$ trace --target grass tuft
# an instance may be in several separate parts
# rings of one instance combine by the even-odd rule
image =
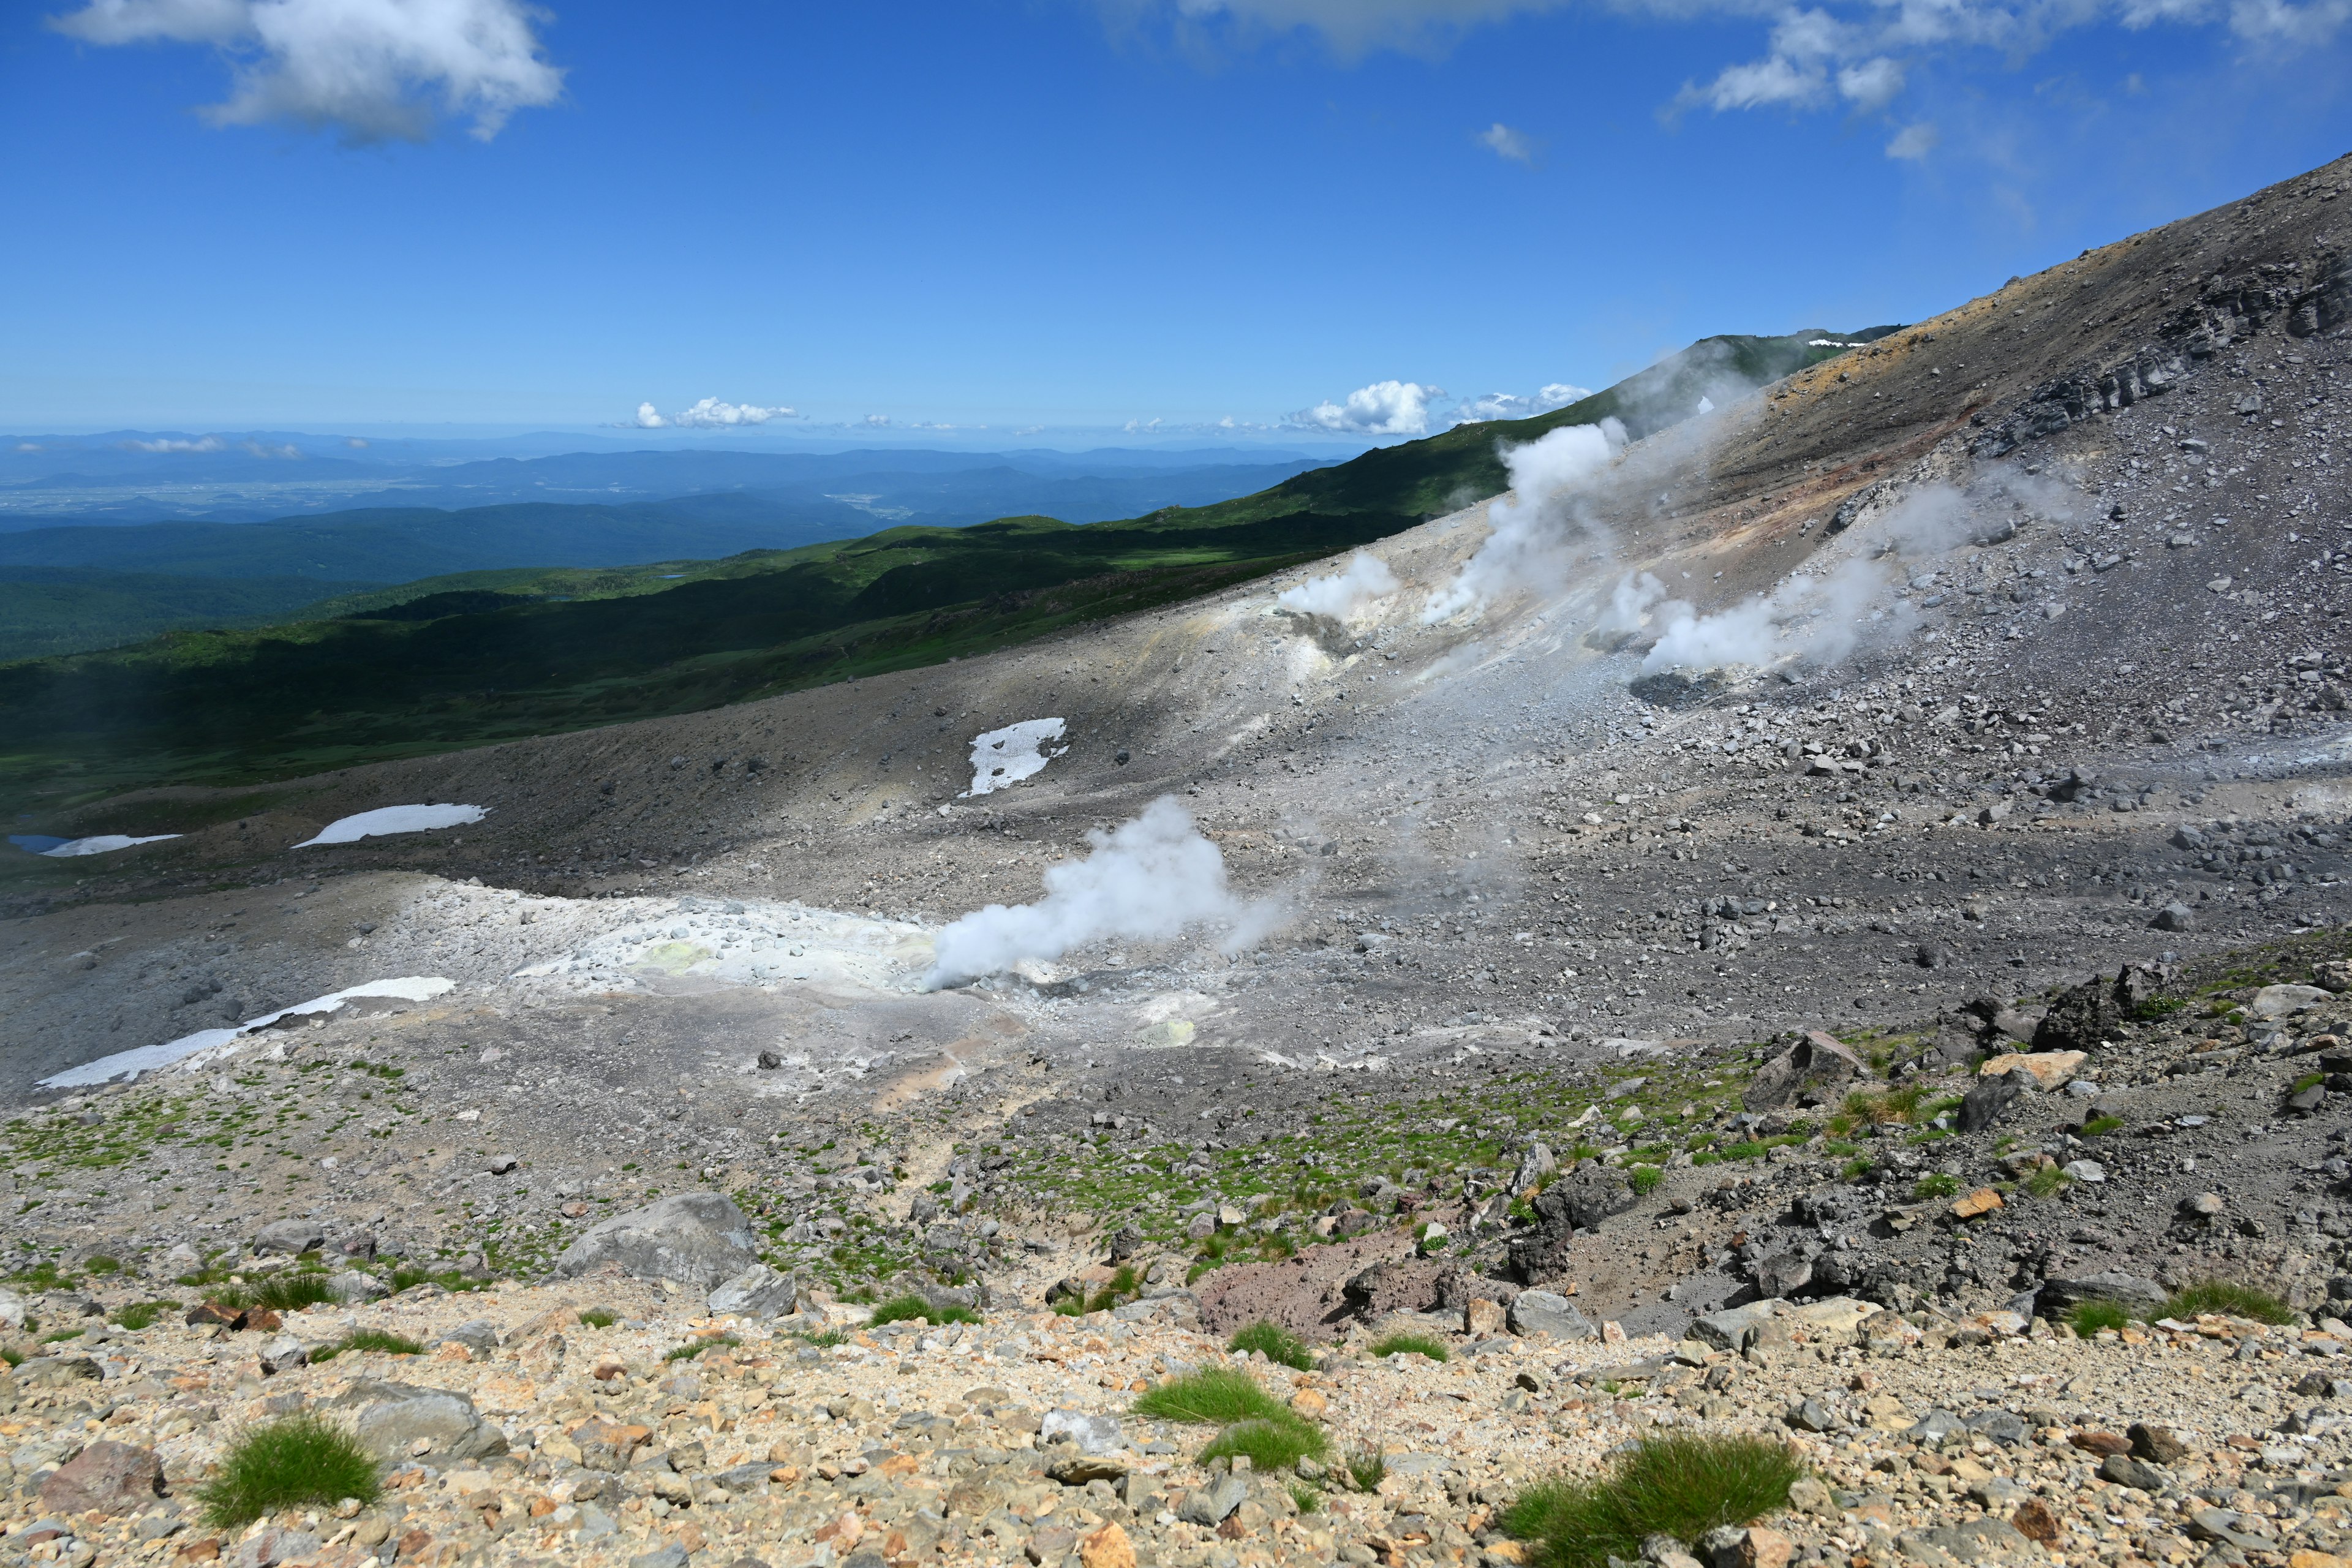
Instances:
[[[1629,1185],[1637,1195],[1647,1195],[1664,1182],[1664,1171],[1656,1165],[1643,1164],[1633,1167],[1629,1175]]]
[[[2100,1136],[2116,1130],[2123,1125],[2122,1118],[2111,1115],[2101,1115],[2089,1120],[2081,1127],[2081,1136]]]
[[[1216,1458],[1247,1456],[1255,1471],[1275,1471],[1291,1468],[1303,1458],[1320,1458],[1328,1450],[1328,1440],[1320,1429],[1286,1411],[1283,1420],[1247,1419],[1226,1426],[1199,1456],[1198,1462],[1204,1465]]]
[[[1639,1560],[1647,1537],[1662,1533],[1688,1544],[1717,1527],[1746,1524],[1786,1504],[1790,1487],[1805,1473],[1801,1463],[1787,1447],[1760,1437],[1679,1436],[1650,1438],[1619,1456],[1605,1472],[1588,1479],[1549,1479],[1524,1492],[1502,1515],[1503,1530],[1532,1545],[1535,1568],[1603,1568],[1610,1557]]]
[[[847,1342],[850,1335],[840,1328],[828,1328],[824,1330],[801,1333],[799,1337],[808,1345],[819,1348],[827,1348]]]
[[[2276,1295],[2245,1284],[2220,1279],[2200,1280],[2171,1295],[2155,1315],[2185,1320],[2201,1313],[2241,1317],[2273,1326],[2294,1321],[2294,1312]]]
[[[1237,1331],[1229,1342],[1228,1349],[1240,1353],[1263,1352],[1267,1360],[1300,1371],[1312,1371],[1314,1362],[1308,1347],[1296,1335],[1272,1322],[1261,1320]]]
[[[593,1308],[578,1313],[579,1323],[591,1328],[602,1329],[610,1327],[619,1320],[617,1314],[608,1309]]]
[[[1139,1415],[1186,1424],[1223,1426],[1247,1420],[1282,1421],[1297,1419],[1286,1406],[1271,1395],[1248,1373],[1233,1368],[1203,1368],[1163,1382],[1138,1397],[1133,1407]]]
[[[112,1315],[112,1321],[127,1330],[137,1331],[150,1327],[165,1313],[175,1309],[176,1303],[166,1301],[142,1301],[124,1305]]]
[[[672,1348],[663,1356],[666,1362],[691,1361],[715,1348],[734,1347],[741,1342],[732,1335],[723,1335],[709,1339],[697,1341]]]
[[[296,1274],[277,1276],[264,1280],[251,1290],[251,1305],[282,1313],[328,1302],[334,1299],[325,1280],[311,1275]]]
[[[2036,1168],[2023,1182],[2024,1190],[2036,1198],[2046,1199],[2053,1195],[2072,1180],[2055,1163]]]
[[[1360,1449],[1349,1453],[1345,1462],[1349,1478],[1360,1490],[1370,1492],[1376,1489],[1388,1474],[1384,1456],[1377,1449]]]
[[[296,1508],[330,1507],[347,1498],[372,1504],[380,1492],[377,1465],[347,1430],[307,1413],[247,1429],[233,1439],[213,1479],[196,1492],[208,1522],[217,1528],[237,1528],[265,1515]]]
[[[934,1307],[919,1296],[909,1293],[893,1299],[877,1307],[870,1321],[872,1326],[877,1327],[898,1321],[923,1321],[934,1327],[952,1323],[979,1323],[983,1320],[976,1313],[963,1307]]]
[[[1416,1353],[1438,1363],[1448,1362],[1450,1352],[1443,1342],[1428,1335],[1408,1332],[1388,1334],[1370,1347],[1367,1352],[1376,1358],[1402,1353]]]
[[[402,1355],[415,1355],[423,1352],[423,1345],[415,1340],[382,1330],[364,1329],[354,1331],[341,1342],[340,1349]]]
[[[2087,1339],[2103,1330],[2120,1330],[2134,1321],[2132,1314],[2119,1303],[2103,1300],[2091,1300],[2079,1303],[2068,1316],[2067,1321],[2078,1335]]]

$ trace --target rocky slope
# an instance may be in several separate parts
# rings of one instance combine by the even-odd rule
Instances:
[[[1075,1292],[1160,1290],[1212,1334],[1264,1316],[1342,1345],[1386,1313],[1510,1309],[1528,1289],[1675,1344],[1697,1317],[1748,1297],[1867,1300],[1934,1338],[1990,1311],[2053,1312],[2099,1289],[2145,1304],[2208,1276],[2259,1283],[2317,1322],[2347,1263],[2344,956],[2351,505],[2342,476],[2351,310],[2337,163],[2233,205],[2101,249],[1628,449],[1559,499],[1475,508],[1381,546],[1400,586],[1333,620],[1278,602],[1310,573],[1003,655],[681,719],[366,768],[232,795],[184,791],[92,809],[86,830],[185,833],[89,862],[0,927],[10,1272],[47,1321],[48,1285],[189,1300],[271,1224],[296,1219],[381,1279],[537,1281],[600,1220],[688,1190],[733,1194],[768,1264],[826,1292],[980,1289],[990,1331]],[[1167,793],[1189,808],[1240,890],[1282,918],[1234,952],[1204,935],[1104,940],[967,986],[926,986],[945,921],[988,903],[1036,900],[1040,872]],[[2201,1487],[2243,1480],[2225,1437],[2275,1432],[2235,1397],[2192,1420],[2155,1404],[2053,1405],[2004,1464],[2057,1488],[2075,1423],[2165,1418],[2204,1434]],[[1052,715],[1068,746],[1017,786],[973,795],[973,735]],[[337,816],[426,800],[487,807],[463,828],[296,848]],[[2122,1553],[2194,1516],[2188,1487],[2082,1531]],[[2039,1340],[1960,1352],[2048,1374],[2147,1356]],[[643,1356],[701,1302],[646,1298],[620,1357]],[[1297,1527],[1397,1557],[1394,1510],[1353,1499],[1377,1528]],[[38,1080],[212,1028],[194,1055]],[[1968,1494],[1906,1453],[1904,1509]],[[1489,591],[1457,614],[1427,614],[1483,549]],[[507,1282],[504,1330],[578,1294]],[[1867,1516],[1826,1515],[1810,1544],[1866,1553]],[[741,1505],[790,1540],[804,1493]],[[1696,607],[1623,611],[1643,572]],[[1769,1385],[1744,1417],[1773,1422],[1814,1383]],[[1428,1527],[1476,1535],[1477,1480]],[[762,1340],[775,1385],[801,1389],[802,1351]],[[1495,1427],[1448,1458],[1517,1453],[1516,1425]],[[1594,1427],[1532,1369],[1543,1419]],[[1505,1334],[1474,1375],[1533,1353]],[[1167,1535],[1147,1551],[1248,1551]],[[323,1000],[390,979],[407,993]]]

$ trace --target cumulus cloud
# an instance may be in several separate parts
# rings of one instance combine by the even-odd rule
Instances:
[[[1496,392],[1459,403],[1449,414],[1449,423],[1454,426],[1474,423],[1526,418],[1557,410],[1591,395],[1591,389],[1568,384],[1546,384],[1532,397]]]
[[[226,444],[218,437],[208,437],[194,439],[163,437],[149,440],[129,439],[117,444],[120,449],[154,454],[192,453],[212,453],[226,450]]]
[[[302,457],[301,449],[291,444],[273,444],[249,439],[240,444],[241,449],[253,456],[268,458],[294,459]]]
[[[471,134],[485,141],[495,137],[515,110],[553,103],[562,91],[563,72],[543,59],[532,26],[541,14],[522,0],[89,0],[82,9],[50,19],[52,27],[89,44],[181,43],[210,46],[225,58],[233,75],[229,99],[201,111],[215,125],[247,125],[283,120],[316,128],[335,127],[352,142],[426,139],[441,113],[472,119]]]
[[[715,428],[762,425],[772,420],[799,418],[795,410],[786,406],[765,407],[750,405],[736,405],[706,396],[686,409],[665,416],[650,401],[641,403],[629,425],[641,429],[680,428]]]
[[[1940,134],[1934,123],[1917,122],[1904,128],[1887,144],[1885,150],[1886,157],[1900,160],[1923,160],[1937,147],[1940,141]]]
[[[1165,941],[1201,927],[1221,930],[1227,952],[1240,951],[1262,939],[1280,919],[1276,905],[1244,901],[1230,890],[1223,856],[1172,795],[1155,799],[1139,816],[1112,831],[1090,830],[1091,853],[1083,860],[1063,861],[1045,871],[1045,898],[1018,906],[990,905],[950,924],[937,938],[930,987],[950,986],[1011,970],[1025,960],[1051,961],[1091,942],[1112,940]]]
[[[1625,428],[1612,417],[1597,425],[1570,426],[1550,431],[1535,442],[1502,448],[1500,455],[1511,480],[1511,493],[1488,507],[1489,536],[1450,584],[1425,605],[1422,618],[1426,625],[1481,605],[1509,587],[1539,587],[1559,576],[1566,547],[1582,528],[1577,504],[1580,490],[1601,473],[1626,443]]]
[[[1344,621],[1370,601],[1396,592],[1401,584],[1384,561],[1360,550],[1342,572],[1300,584],[1277,595],[1276,604],[1280,607]]]
[[[1841,95],[1864,111],[1874,111],[1883,108],[1900,93],[1906,83],[1906,73],[1901,64],[1884,57],[1875,57],[1839,69],[1836,81]]]
[[[1479,142],[1503,159],[1532,165],[1538,148],[1533,140],[1525,133],[1498,121],[1478,135]]]
[[[371,447],[371,442],[365,438],[353,437],[344,438],[343,444],[348,447],[357,449],[363,449]]]
[[[1344,404],[1325,402],[1289,416],[1286,423],[1296,428],[1320,430],[1337,434],[1419,436],[1428,431],[1431,401],[1446,395],[1441,387],[1386,379],[1349,393]]]
[[[877,427],[888,426],[893,423],[890,415],[870,414],[863,417],[864,426]]]

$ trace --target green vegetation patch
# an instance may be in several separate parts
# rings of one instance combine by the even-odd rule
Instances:
[[[1295,1334],[1269,1321],[1262,1320],[1245,1327],[1234,1334],[1229,1342],[1228,1349],[1240,1353],[1261,1352],[1270,1361],[1300,1371],[1311,1371],[1315,1363],[1307,1345]]]
[[[1321,1458],[1328,1451],[1328,1440],[1321,1429],[1293,1415],[1280,1422],[1255,1419],[1238,1422],[1225,1427],[1197,1458],[1203,1466],[1215,1459],[1246,1455],[1255,1471],[1275,1471],[1293,1468],[1301,1458]]]
[[[953,1323],[980,1323],[982,1320],[979,1314],[961,1306],[934,1306],[919,1296],[909,1293],[897,1297],[876,1308],[870,1322],[877,1327],[898,1321],[923,1321],[935,1327]]]
[[[1223,1426],[1246,1421],[1285,1422],[1297,1420],[1296,1415],[1244,1372],[1229,1368],[1204,1368],[1165,1381],[1137,1397],[1133,1408],[1139,1415],[1182,1424]]]
[[[1554,1478],[1530,1488],[1502,1514],[1502,1527],[1532,1548],[1534,1568],[1605,1568],[1611,1557],[1639,1560],[1645,1539],[1660,1533],[1691,1545],[1714,1528],[1745,1525],[1787,1504],[1790,1487],[1805,1473],[1800,1459],[1783,1445],[1754,1436],[1676,1436],[1643,1439],[1634,1449],[1620,1454],[1605,1471],[1588,1479]]]
[[[330,1508],[348,1498],[367,1505],[377,1499],[380,1488],[376,1463],[348,1431],[318,1416],[303,1413],[245,1430],[231,1440],[214,1478],[196,1491],[207,1521],[216,1528],[239,1528],[267,1514],[299,1508]]]
[[[1386,1335],[1370,1345],[1366,1352],[1377,1358],[1407,1353],[1417,1354],[1440,1363],[1448,1361],[1450,1352],[1447,1346],[1440,1341],[1428,1335],[1410,1332],[1399,1332]]]
[[[2236,1281],[2210,1279],[2195,1282],[2169,1297],[2155,1316],[2185,1321],[2202,1313],[2243,1318],[2275,1326],[2294,1322],[2295,1314],[2280,1297],[2264,1289]]]

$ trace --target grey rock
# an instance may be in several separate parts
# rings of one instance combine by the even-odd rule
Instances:
[[[1228,1475],[1189,1491],[1177,1512],[1183,1521],[1212,1529],[1220,1523],[1246,1500],[1249,1489],[1246,1481],[1239,1477]]]
[[[1743,1107],[1751,1111],[1763,1111],[1786,1106],[1808,1092],[1830,1092],[1868,1074],[1862,1060],[1832,1036],[1818,1030],[1808,1033],[1788,1049],[1762,1064],[1741,1096]]]
[[[353,1413],[353,1432],[362,1446],[382,1459],[406,1458],[419,1439],[430,1442],[428,1453],[438,1460],[487,1458],[507,1452],[507,1440],[499,1428],[484,1422],[468,1396],[462,1394],[362,1378],[332,1402],[333,1407]]]
[[[1538,1194],[1533,1205],[1538,1221],[1564,1222],[1572,1228],[1595,1229],[1605,1220],[1634,1207],[1635,1195],[1621,1173],[1591,1163],[1568,1176],[1557,1181]]]
[[[1097,1457],[1124,1452],[1129,1446],[1117,1417],[1107,1415],[1092,1415],[1070,1409],[1058,1409],[1045,1414],[1038,1438],[1042,1445],[1064,1437],[1076,1444],[1082,1453]]]
[[[688,1553],[675,1541],[630,1558],[629,1568],[685,1568],[688,1562]]]
[[[52,1355],[26,1360],[16,1367],[9,1383],[17,1389],[56,1388],[68,1387],[83,1381],[97,1381],[102,1377],[102,1369],[94,1359],[85,1356]]]
[[[2184,1531],[2191,1539],[2201,1542],[2223,1543],[2242,1551],[2272,1551],[2274,1543],[2263,1538],[2239,1529],[2243,1520],[2238,1512],[2208,1506],[2191,1510],[2184,1523]]]
[[[479,1359],[488,1359],[499,1345],[497,1329],[488,1321],[477,1319],[467,1321],[446,1331],[441,1338],[442,1342],[453,1342],[464,1345]]]
[[[1800,1251],[1786,1250],[1763,1258],[1754,1266],[1754,1285],[1759,1293],[1768,1298],[1786,1298],[1803,1289],[1811,1281],[1813,1271],[1811,1260]]]
[[[1937,1446],[1968,1433],[1966,1426],[1955,1414],[1940,1409],[1931,1409],[1927,1414],[1905,1431],[1904,1436],[1911,1441],[1929,1446]]]
[[[733,1315],[756,1318],[770,1318],[788,1315],[795,1310],[803,1286],[797,1277],[779,1272],[764,1264],[756,1263],[712,1290],[708,1300],[708,1310],[713,1315]]]
[[[1965,1094],[1958,1116],[1958,1126],[1964,1134],[1980,1131],[1997,1124],[2015,1108],[2019,1101],[2032,1092],[2031,1074],[2017,1070],[1980,1080]]]
[[[346,1304],[378,1300],[390,1295],[390,1287],[373,1276],[359,1270],[347,1269],[331,1276],[326,1281],[326,1288],[333,1300]]]
[[[2050,1005],[2033,1037],[2036,1050],[2078,1050],[2095,1053],[2118,1028],[2121,1019],[2113,984],[2104,976],[2096,976],[2062,993]]]
[[[2004,1445],[2014,1445],[2024,1440],[2028,1434],[2027,1425],[2021,1417],[2007,1410],[1990,1409],[1973,1413],[1964,1421],[1968,1430]]]
[[[2168,1483],[2168,1478],[2158,1468],[2126,1454],[2115,1454],[2107,1457],[2099,1467],[2098,1475],[2111,1483],[2147,1492],[2160,1492]]]
[[[320,1249],[325,1243],[325,1228],[320,1222],[305,1219],[286,1219],[263,1226],[257,1235],[253,1247],[257,1254],[298,1255]]]
[[[1508,1306],[1507,1324],[1513,1333],[1529,1337],[1547,1337],[1566,1340],[1586,1340],[1599,1337],[1599,1329],[1563,1295],[1545,1290],[1520,1290]]]
[[[1789,1426],[1802,1431],[1818,1434],[1831,1431],[1837,1423],[1828,1405],[1818,1397],[1809,1397],[1792,1405],[1784,1416]]]
[[[2154,930],[2169,932],[2191,932],[2197,929],[2197,921],[2193,910],[2186,904],[2176,901],[2164,906],[2149,923]]]
[[[586,1231],[557,1258],[557,1272],[574,1277],[610,1266],[635,1278],[676,1279],[706,1289],[740,1276],[756,1261],[757,1238],[740,1210],[723,1194],[702,1192],[675,1195],[604,1221]]]
[[[2040,1311],[2047,1317],[2063,1317],[2088,1301],[2110,1302],[2128,1307],[2157,1308],[2167,1299],[2167,1293],[2153,1281],[2117,1270],[2108,1270],[2078,1277],[2053,1277],[2044,1280],[2036,1298]]]

